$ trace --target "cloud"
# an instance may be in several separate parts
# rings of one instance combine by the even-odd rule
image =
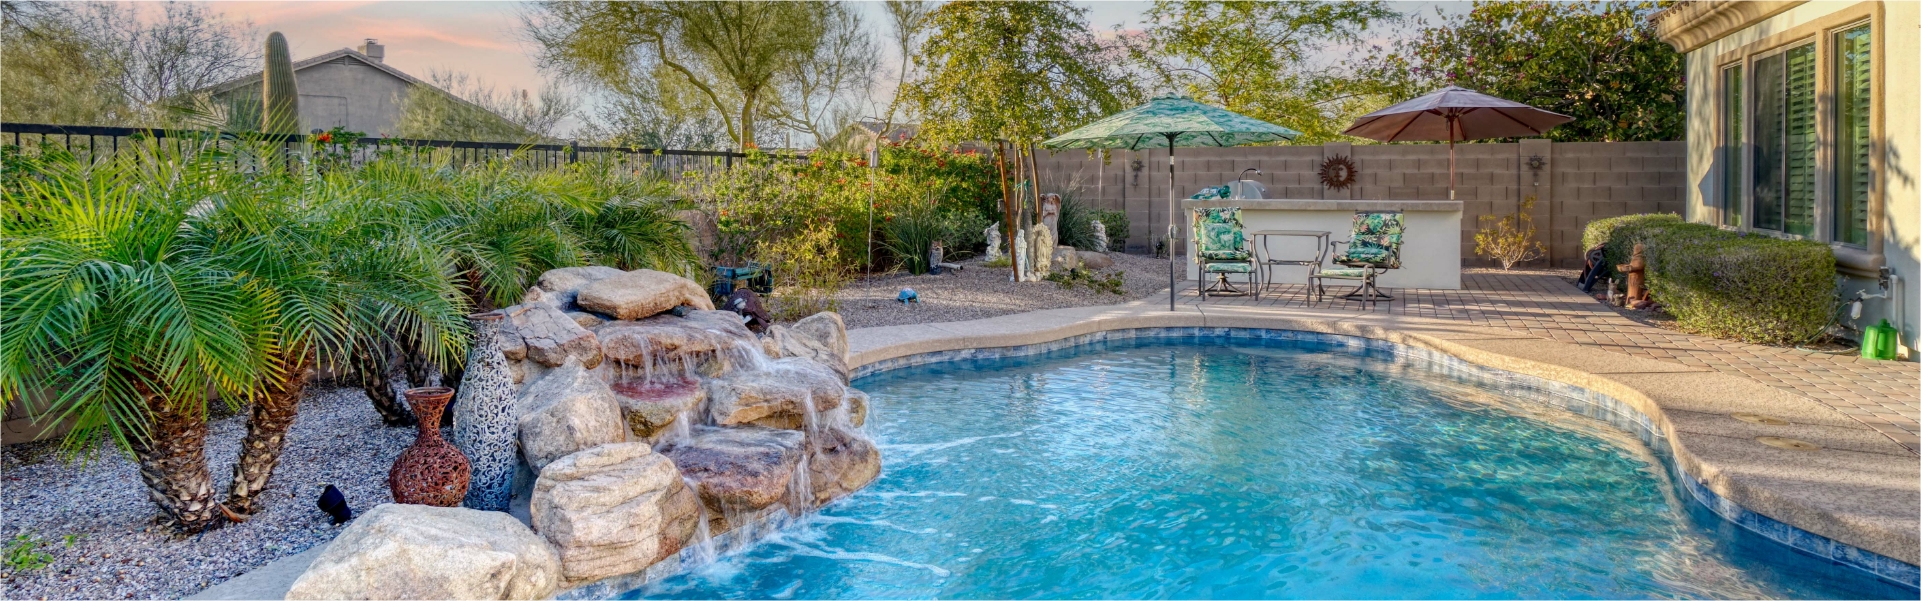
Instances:
[[[468,48],[519,53],[521,49],[510,35],[504,35],[500,32],[478,32],[471,34],[433,27],[408,20],[379,19],[355,16],[349,19],[360,36],[376,38],[386,41],[434,41]]]

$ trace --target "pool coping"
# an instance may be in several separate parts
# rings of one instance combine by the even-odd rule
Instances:
[[[1582,390],[1639,415],[1650,432],[1665,440],[1664,456],[1692,497],[1726,520],[1812,556],[1830,560],[1912,588],[1921,582],[1921,460],[1897,443],[1824,404],[1755,381],[1702,368],[1624,355],[1505,330],[1416,317],[1295,309],[1184,305],[1173,311],[1153,302],[1048,310],[971,321],[850,329],[848,367],[858,375],[935,361],[1031,353],[1037,345],[1068,346],[1101,338],[1100,333],[1168,328],[1294,331],[1381,341]],[[1819,444],[1817,452],[1780,449],[1755,440],[1763,436],[1790,438]],[[1786,425],[1760,425],[1731,417],[1752,412],[1788,420]]]

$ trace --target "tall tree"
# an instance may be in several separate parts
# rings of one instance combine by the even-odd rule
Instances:
[[[895,91],[887,109],[883,131],[890,129],[901,107],[903,93],[914,70],[918,44],[927,28],[935,3],[929,0],[886,0],[884,6],[893,29],[892,33],[901,62],[900,73],[897,79]]]
[[[1371,30],[1398,21],[1401,16],[1381,1],[1337,2],[1268,2],[1248,0],[1157,0],[1147,13],[1145,34],[1130,44],[1131,54],[1172,89],[1206,102],[1303,131],[1302,142],[1335,140],[1353,116],[1380,103],[1376,89],[1339,66],[1324,64],[1332,50],[1360,45]]]
[[[1424,28],[1395,52],[1383,77],[1420,83],[1421,91],[1450,83],[1572,116],[1576,120],[1547,132],[1546,138],[1561,141],[1681,140],[1685,121],[1682,56],[1655,36],[1647,17],[1659,7],[1653,2],[1476,2],[1470,12]]]
[[[768,104],[768,115],[783,127],[812,137],[817,143],[829,139],[867,109],[866,92],[874,85],[879,69],[879,49],[872,40],[860,15],[848,4],[831,4],[824,7],[825,38],[811,56],[796,63],[781,76],[782,94],[788,102]]]
[[[928,22],[929,35],[915,61],[925,69],[921,77],[907,85],[906,99],[923,117],[921,136],[944,141],[988,140],[1035,141],[1050,133],[1059,133],[1119,110],[1140,95],[1135,83],[1122,76],[1114,52],[1101,44],[1089,30],[1084,9],[1064,1],[1006,2],[959,0],[935,8]]]
[[[730,2],[706,0],[654,1],[547,2],[536,6],[523,17],[529,36],[540,46],[542,62],[569,75],[601,85],[617,95],[644,98],[648,84],[664,76],[695,89],[708,108],[721,117],[730,137],[742,147],[756,143],[757,124],[770,112],[768,106],[785,101],[780,97],[782,78],[817,55],[821,46],[829,42],[834,2]]]
[[[1063,1],[1009,2],[957,0],[936,8],[928,21],[930,33],[917,60],[925,72],[907,87],[906,97],[923,119],[918,135],[930,141],[950,143],[977,140],[1011,141],[1016,153],[1012,162],[1021,185],[1009,185],[1009,169],[1001,168],[1005,235],[1010,244],[1014,240],[1019,200],[1037,193],[1032,177],[1032,144],[1047,136],[1064,132],[1119,110],[1139,96],[1138,88],[1120,72],[1119,53],[1101,44],[1089,31],[1084,9]]]
[[[167,107],[194,90],[237,77],[258,68],[260,55],[257,33],[249,22],[230,20],[206,5],[189,3],[152,4],[16,2],[0,2],[0,42],[5,46],[6,58],[0,64],[0,116],[9,121],[110,125],[166,125]]]

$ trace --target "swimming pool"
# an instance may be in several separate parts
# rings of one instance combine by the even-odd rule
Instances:
[[[867,430],[881,443],[885,470],[873,485],[749,549],[631,592],[631,598],[1371,598],[1914,597],[1914,592],[1794,551],[1721,520],[1677,490],[1660,458],[1639,439],[1608,424],[1540,403],[1515,389],[1485,387],[1414,358],[1285,340],[1188,337],[1112,340],[1018,358],[952,361],[886,371],[855,382],[872,396]]]

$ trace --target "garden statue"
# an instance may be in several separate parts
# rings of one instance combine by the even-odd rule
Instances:
[[[765,331],[767,327],[773,323],[770,315],[766,310],[757,293],[748,287],[735,288],[726,300],[721,309],[741,314],[743,323],[749,330],[757,333]],[[685,316],[683,311],[675,316]],[[677,310],[686,305],[681,305]]]
[[[1044,224],[1053,236],[1057,238],[1059,230],[1058,225],[1061,203],[1060,194],[1041,194],[1038,211],[1039,221]]]
[[[469,508],[490,511],[508,511],[517,462],[518,417],[514,413],[514,387],[499,333],[507,315],[500,310],[468,315],[475,335],[454,407],[454,444],[471,464],[471,489],[464,503]]]
[[[1616,266],[1616,270],[1627,275],[1627,295],[1625,299],[1630,306],[1639,301],[1647,300],[1647,291],[1645,287],[1645,277],[1646,261],[1644,255],[1644,246],[1638,243],[1634,246],[1629,264]]]
[[[928,273],[936,275],[941,273],[944,260],[944,251],[943,244],[937,240],[931,243],[928,259]]]
[[[1003,241],[1002,240],[999,223],[995,223],[987,228],[984,233],[986,241],[986,253],[985,258],[987,262],[992,262],[1000,258],[1002,254],[1001,246]]]
[[[1016,230],[1011,246],[1010,258],[1012,265],[1013,273],[1009,278],[1014,281],[1027,281],[1028,267],[1031,262],[1031,258],[1028,254],[1028,236],[1018,230]]]
[[[1092,241],[1093,243],[1090,248],[1091,252],[1102,253],[1107,252],[1108,238],[1104,223],[1098,220],[1091,220],[1090,225],[1093,232]]]
[[[1031,279],[1037,281],[1042,279],[1051,272],[1052,259],[1056,245],[1053,233],[1045,223],[1035,225],[1030,231],[1029,253],[1031,253],[1029,274]]]
[[[402,452],[390,469],[388,483],[395,503],[453,507],[459,505],[468,492],[471,470],[469,461],[461,452],[442,438],[439,429],[440,415],[454,394],[452,389],[444,387],[411,388],[404,394],[417,420],[418,431],[415,443]]]

